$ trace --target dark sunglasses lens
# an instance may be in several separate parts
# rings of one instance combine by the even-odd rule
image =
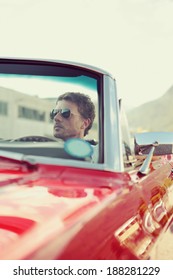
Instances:
[[[61,113],[61,115],[62,117],[67,119],[68,118],[70,117],[70,113],[71,113],[69,109],[63,109],[65,110],[61,109],[57,110],[58,109],[53,109],[50,113],[50,119],[52,119],[53,121],[54,117],[58,114],[56,113]]]
[[[64,109],[66,110],[62,110],[61,114],[63,118],[69,118],[70,116],[70,110],[68,109]]]
[[[57,113],[57,112],[54,108],[50,113],[50,119],[52,119],[53,120]]]

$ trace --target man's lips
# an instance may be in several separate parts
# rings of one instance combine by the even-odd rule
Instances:
[[[63,128],[63,126],[58,124],[55,124],[54,127],[55,130]]]

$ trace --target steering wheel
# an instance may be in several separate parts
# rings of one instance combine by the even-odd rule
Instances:
[[[36,136],[38,135],[34,136],[32,135],[30,136],[26,136],[14,139],[14,140],[11,141],[14,142],[12,141],[18,142],[56,142],[56,140],[48,137],[42,136]]]

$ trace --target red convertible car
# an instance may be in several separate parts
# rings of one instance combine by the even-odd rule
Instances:
[[[97,68],[72,62],[39,60],[11,59],[1,58],[0,63],[0,260],[96,260],[173,259],[173,206],[173,163],[172,158],[173,138],[172,133],[145,133],[135,135],[134,147],[133,151],[126,121],[121,102],[117,96],[115,79],[107,72]],[[58,95],[68,91],[82,92],[90,96],[96,108],[96,117],[89,136],[84,140],[74,138],[65,142],[53,138],[53,123],[49,116],[50,110],[54,107]]]

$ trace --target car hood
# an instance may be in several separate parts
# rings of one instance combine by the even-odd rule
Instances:
[[[19,259],[24,258],[30,254],[37,247],[42,245],[56,235],[60,236],[59,252],[61,252],[68,242],[84,225],[89,220],[97,214],[104,206],[121,193],[124,188],[128,186],[129,178],[127,174],[123,174],[110,172],[76,168],[63,166],[45,165],[40,164],[34,165],[23,162],[12,161],[3,159],[0,163],[0,259]],[[20,246],[21,250],[15,250]]]

